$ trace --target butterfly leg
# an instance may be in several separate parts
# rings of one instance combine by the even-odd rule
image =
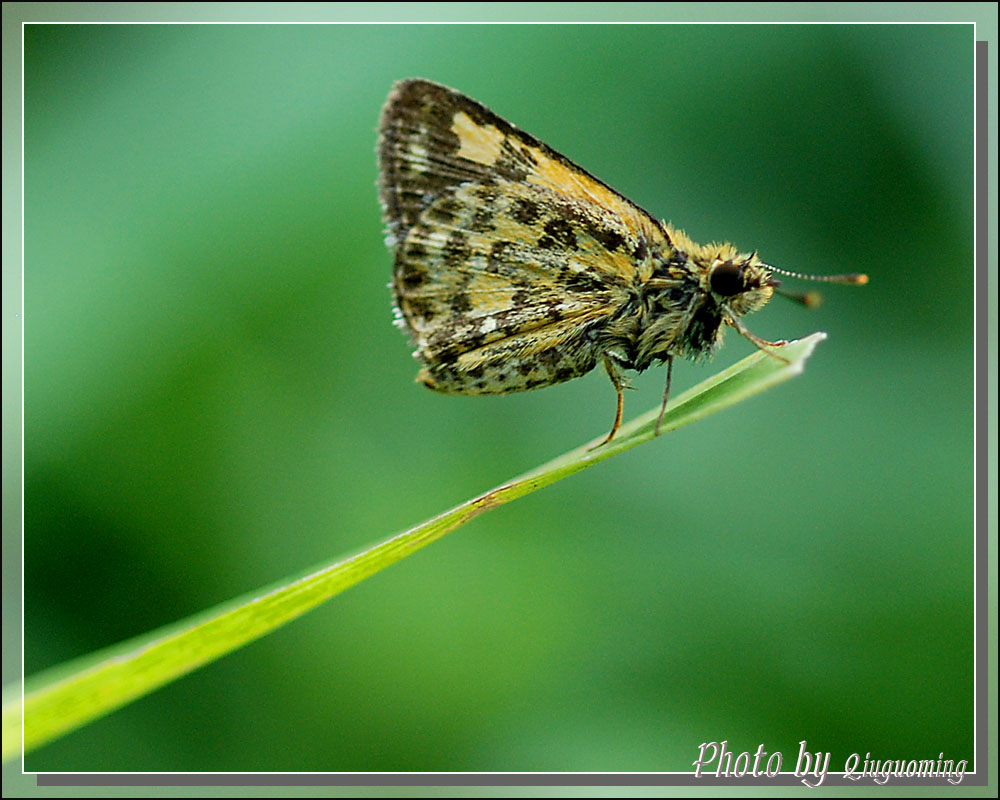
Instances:
[[[659,436],[661,424],[665,413],[670,390],[672,374],[673,356],[666,357],[667,373],[665,386],[661,408],[657,421],[654,433],[654,436]]]
[[[622,371],[608,356],[604,356],[604,365],[607,372],[617,393],[617,407],[616,414],[613,426],[609,434],[598,446],[599,447],[608,443],[613,439],[621,424],[623,412],[623,390],[625,385]]]
[[[733,327],[743,336],[749,340],[761,350],[786,364],[791,364],[790,360],[773,351],[771,348],[778,347],[788,344],[786,340],[781,340],[773,342],[762,339],[751,332],[735,317],[727,318],[726,323]]]

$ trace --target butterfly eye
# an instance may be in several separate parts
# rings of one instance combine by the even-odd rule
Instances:
[[[741,265],[728,261],[713,268],[710,278],[710,284],[713,292],[722,296],[731,296],[743,292],[746,288],[744,281],[743,269]]]

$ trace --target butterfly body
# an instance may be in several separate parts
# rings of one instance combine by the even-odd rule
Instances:
[[[432,389],[452,394],[499,394],[533,389],[578,377],[603,363],[619,395],[619,409],[611,439],[620,421],[624,370],[641,371],[654,364],[710,356],[720,344],[726,323],[746,333],[736,317],[764,307],[776,287],[766,264],[728,244],[699,245],[668,224],[662,223],[571,161],[466,96],[432,82],[415,79],[395,84],[379,123],[380,197],[395,258],[392,286],[400,325],[412,336],[423,365],[417,379]]]

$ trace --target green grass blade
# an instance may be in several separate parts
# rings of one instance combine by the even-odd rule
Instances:
[[[23,705],[19,686],[5,687],[3,701],[3,761],[21,752],[21,723],[23,710],[23,748],[27,752],[108,713],[260,637],[448,533],[479,514],[520,497],[653,438],[658,407],[623,426],[611,444],[597,448],[598,439],[354,556],[320,567],[213,608],[208,611],[33,676],[24,686]],[[661,434],[698,420],[800,373],[816,345],[826,337],[821,332],[780,347],[781,360],[759,351],[670,401],[663,420]]]

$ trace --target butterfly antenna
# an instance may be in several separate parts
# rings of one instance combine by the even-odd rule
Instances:
[[[775,293],[802,305],[808,308],[818,308],[822,303],[822,294],[814,291],[806,292],[793,292],[774,286]]]
[[[868,283],[869,279],[867,275],[857,273],[833,275],[812,275],[784,270],[768,265],[763,266],[771,272],[805,280],[851,285],[864,285]],[[815,308],[822,304],[822,295],[817,292],[794,292],[781,288],[780,281],[771,281],[776,293],[810,308]]]

